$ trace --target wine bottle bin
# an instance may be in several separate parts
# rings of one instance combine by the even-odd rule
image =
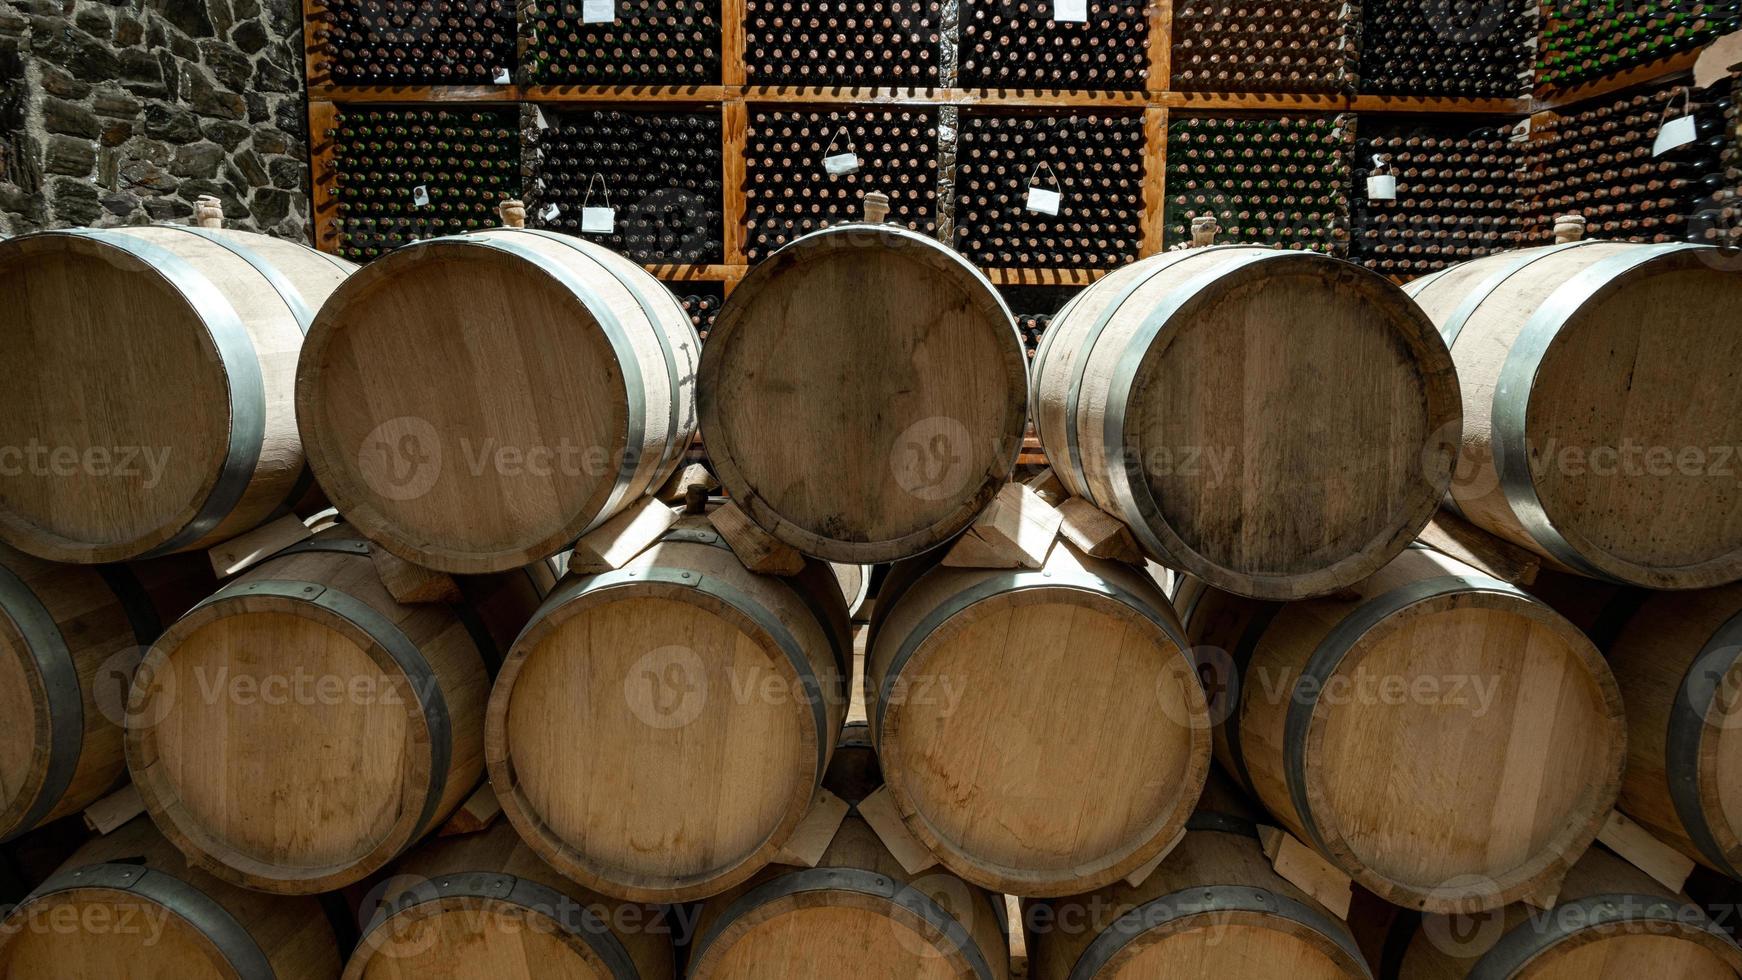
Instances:
[[[1364,93],[1382,95],[1488,98],[1521,98],[1530,94],[1535,57],[1536,4],[1529,0],[1364,0],[1359,78]]]
[[[1114,113],[1055,115],[1016,115],[964,112],[961,119],[956,188],[956,247],[973,261],[991,268],[1108,268],[1137,259],[1140,245],[1144,138],[1141,113]]]
[[[1524,139],[1515,139],[1512,123],[1362,116],[1355,158],[1351,258],[1377,272],[1405,279],[1430,273],[1452,264],[1520,246],[1525,214],[1521,189],[1528,180]],[[1370,194],[1367,178],[1375,176],[1395,178],[1394,199]]]
[[[672,282],[665,284],[681,302],[700,338],[705,341],[718,315],[724,300],[724,284],[705,282]]]
[[[1148,86],[1148,7],[1137,0],[1086,0],[1074,11],[1071,0],[966,0],[961,9],[960,80],[967,87],[1118,91],[1144,91]]]
[[[511,80],[516,66],[516,4],[511,0],[327,0],[315,33],[316,42],[324,44],[328,71],[333,83],[356,85],[458,85],[504,83]]]
[[[1354,93],[1355,89],[1355,28],[1360,4],[1336,0],[1298,0],[1286,5],[1256,3],[1249,0],[1175,0],[1173,15],[1172,57],[1173,87],[1179,91],[1216,92]]]
[[[581,0],[530,0],[526,12],[532,29],[527,56],[528,81],[543,85],[719,84],[721,77],[721,10],[719,0],[604,0],[610,10],[601,9],[600,2],[586,3]]]
[[[1013,313],[1029,359],[1033,360],[1039,343],[1053,319],[1084,287],[1074,286],[1038,285],[1000,286],[999,292]]]
[[[332,165],[341,255],[355,261],[365,261],[414,240],[499,226],[498,205],[502,199],[521,195],[519,118],[517,109],[368,107],[346,109],[339,114],[335,128],[327,134],[334,144]]]
[[[744,154],[745,258],[753,264],[793,238],[830,225],[861,219],[865,191],[881,191],[890,197],[889,221],[928,235],[937,234],[938,112],[934,109],[839,109],[817,107],[800,109],[751,110]]]
[[[939,84],[941,3],[934,0],[748,0],[744,18],[744,72],[748,85],[933,87]]]
[[[1345,255],[1348,243],[1350,157],[1353,147],[1355,116],[1344,114],[1336,116],[1295,116],[1273,117],[1234,116],[1176,117],[1169,122],[1167,181],[1164,246],[1171,247],[1191,242],[1190,227],[1193,217],[1217,217],[1221,243],[1256,243]]]
[[[534,188],[528,203],[528,225],[584,236],[644,264],[685,264],[718,263],[723,260],[722,138],[720,112],[712,108],[683,113],[610,110],[554,111],[548,106],[539,109],[547,128],[538,129]],[[603,232],[596,209],[591,231],[586,223],[586,208],[610,208],[611,230]]]
[[[1742,3],[1732,0],[1705,3],[1700,0],[1631,0],[1625,4],[1607,0],[1544,0],[1539,83],[1554,89],[1570,88],[1698,48],[1742,26]]]

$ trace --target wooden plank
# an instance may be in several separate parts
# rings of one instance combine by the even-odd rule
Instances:
[[[329,49],[327,45],[318,40],[316,35],[329,27],[331,15],[322,0],[302,0],[305,73],[308,87],[312,90],[316,85],[325,85],[330,82]],[[316,135],[311,129],[311,139]]]
[[[742,277],[742,266],[721,265],[645,265],[644,269],[660,280],[670,282],[725,282],[734,276]]]
[[[376,572],[382,583],[397,602],[411,604],[446,603],[461,601],[462,595],[455,579],[444,573],[415,564],[377,547],[370,547],[370,556]]]
[[[100,835],[106,835],[143,813],[145,809],[142,799],[136,787],[130,782],[86,808],[83,814],[83,821],[88,830]]]
[[[226,578],[245,570],[288,547],[313,536],[313,532],[296,515],[287,515],[251,531],[228,540],[208,550],[207,555],[214,573],[220,578]]]
[[[1439,511],[1417,538],[1420,542],[1436,551],[1486,572],[1496,578],[1520,586],[1528,586],[1534,583],[1542,567],[1542,559],[1535,554],[1477,528],[1449,512]]]
[[[1353,100],[1349,97],[1340,95],[1265,93],[1210,93],[1169,91],[1158,94],[1160,103],[1170,109],[1195,110],[1305,111],[1342,111],[1350,108]]]
[[[985,511],[955,543],[943,560],[944,566],[976,568],[1042,568],[1061,527],[1062,515],[1034,490],[1018,482],[1004,485]]]
[[[1173,0],[1152,0],[1149,5],[1148,48],[1148,72],[1147,88],[1153,95],[1171,90],[1171,52],[1173,36]]]
[[[654,497],[645,497],[580,539],[570,559],[569,571],[576,574],[598,574],[619,568],[653,544],[678,519],[678,512]]]
[[[1680,894],[1695,865],[1694,861],[1652,835],[1650,831],[1617,811],[1612,812],[1597,838],[1600,842],[1671,891]]]
[[[1012,979],[1028,977],[1029,972],[1029,955],[1027,945],[1027,933],[1021,903],[1017,897],[1007,894],[1003,896],[1006,921],[1006,933],[1009,937],[1009,970]]]
[[[1143,556],[1128,528],[1121,521],[1106,513],[1084,498],[1072,497],[1057,506],[1061,517],[1060,532],[1074,545],[1088,555],[1133,564],[1142,563]]]
[[[742,87],[746,80],[744,57],[745,47],[745,18],[747,3],[743,0],[721,0],[720,21],[722,34],[721,43],[722,85],[729,88]]]
[[[474,792],[449,818],[447,822],[439,829],[436,836],[445,837],[477,833],[489,829],[502,812],[502,807],[492,785],[486,780]]]
[[[1259,830],[1265,853],[1272,861],[1274,870],[1283,878],[1307,893],[1341,919],[1347,920],[1353,893],[1351,879],[1289,833],[1273,826],[1261,826]]]
[[[675,105],[719,103],[730,95],[725,85],[634,85],[626,86],[592,85],[528,85],[521,90],[520,98],[524,101],[548,104],[583,103],[607,106],[611,104],[632,105],[650,102],[666,103]]]
[[[908,874],[916,874],[938,863],[936,857],[907,830],[894,804],[889,789],[885,785],[858,804],[859,815],[869,824],[887,849]]]
[[[525,101],[522,88],[515,85],[415,86],[344,85],[321,84],[310,86],[309,98],[343,103],[455,103],[512,104]]]
[[[308,131],[310,143],[311,207],[311,243],[315,248],[331,253],[338,253],[340,242],[336,223],[337,211],[333,190],[336,184],[334,162],[336,140],[327,134],[338,127],[338,109],[332,102],[312,99],[308,103]]]
[[[1053,285],[1088,286],[1114,270],[1106,269],[1083,270],[1079,269],[984,269],[983,272],[994,285]]]
[[[775,863],[808,868],[816,867],[850,809],[848,804],[826,789],[819,789],[815,800],[792,834],[777,852],[774,858]]]
[[[693,485],[700,485],[710,492],[718,490],[719,484],[716,478],[703,464],[691,463],[679,467],[655,495],[662,501],[673,506],[681,505],[686,500],[688,488]]]
[[[955,89],[938,91],[931,102],[961,106],[1059,108],[1143,108],[1153,103],[1150,94],[1143,92],[1023,89]],[[921,102],[925,100],[908,95],[907,100]]]
[[[1140,237],[1139,256],[1146,257],[1160,253],[1164,246],[1166,199],[1167,141],[1166,137],[1168,110],[1163,107],[1151,107],[1145,110],[1144,121],[1145,146],[1143,184],[1143,208],[1140,219]]]
[[[1654,84],[1684,73],[1690,73],[1704,48],[1678,53],[1606,78],[1569,89],[1538,87],[1534,110],[1556,109],[1619,92],[1633,87]]]
[[[746,264],[743,247],[746,238],[745,155],[747,142],[748,114],[746,104],[739,99],[723,103],[722,112],[723,167],[722,180],[723,202],[723,251],[726,264],[742,269]],[[728,280],[727,293],[735,286],[737,280]]]
[[[804,555],[775,538],[753,522],[734,504],[729,502],[709,514],[709,521],[745,567],[755,572],[781,576],[796,575],[806,567],[807,562]]]
[[[1527,98],[1501,99],[1387,96],[1358,96],[1353,100],[1352,109],[1363,112],[1372,112],[1468,114],[1525,115],[1531,111],[1533,101]]]

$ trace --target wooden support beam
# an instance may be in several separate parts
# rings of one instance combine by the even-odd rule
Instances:
[[[654,497],[645,497],[580,539],[570,559],[569,572],[582,575],[603,573],[617,569],[649,547],[677,521],[679,512]]]
[[[1084,498],[1072,497],[1057,508],[1061,516],[1060,531],[1072,544],[1090,556],[1134,564],[1142,564],[1143,556],[1128,528],[1120,521],[1102,511]]]
[[[338,127],[338,111],[335,103],[312,99],[308,103],[308,129],[310,144],[309,164],[311,183],[311,246],[334,255],[340,252],[337,205],[332,192],[336,184],[334,162],[336,142],[328,133]]]
[[[1165,107],[1153,106],[1146,109],[1144,115],[1144,133],[1145,143],[1143,181],[1143,208],[1140,220],[1140,238],[1139,257],[1148,257],[1164,250],[1166,205],[1167,135],[1168,111]]]
[[[130,782],[89,806],[83,813],[83,821],[88,830],[100,835],[107,835],[146,811],[137,788]]]
[[[810,868],[816,867],[849,811],[849,805],[826,789],[819,789],[807,813],[774,858],[775,863]]]
[[[944,566],[975,568],[1042,568],[1061,527],[1062,515],[1036,492],[1023,484],[1009,483],[1004,486],[985,511],[955,543],[943,560]]]
[[[1341,919],[1347,920],[1353,895],[1352,879],[1286,831],[1272,826],[1260,826],[1260,836],[1265,854],[1272,861],[1274,870],[1282,877],[1311,896]]]
[[[370,556],[378,576],[396,602],[411,604],[446,603],[460,601],[462,597],[458,584],[450,575],[412,563],[378,547],[370,547]]]
[[[206,552],[214,574],[221,579],[237,574],[290,546],[312,537],[314,532],[296,515],[286,515],[260,527],[214,546]]]
[[[755,572],[780,576],[796,575],[806,567],[806,559],[802,554],[775,538],[757,525],[734,504],[729,502],[708,514],[709,521],[745,567]]]
[[[748,136],[748,110],[742,99],[723,103],[722,142],[723,248],[725,264],[741,268],[746,265],[744,246],[746,237],[745,158]],[[728,280],[727,293],[736,285],[736,280]]]
[[[1616,810],[1612,812],[1598,836],[1599,842],[1673,892],[1680,894],[1696,863],[1674,848],[1658,839],[1648,830]]]
[[[473,793],[450,817],[438,831],[436,837],[446,837],[477,833],[487,830],[503,812],[500,802],[491,784],[486,779]]]
[[[885,846],[908,874],[916,874],[937,864],[937,857],[908,831],[894,803],[888,786],[880,788],[858,804],[859,815],[869,824]]]

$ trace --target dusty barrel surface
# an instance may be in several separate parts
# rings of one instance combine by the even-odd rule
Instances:
[[[772,860],[809,809],[844,720],[852,641],[841,591],[829,566],[816,560],[790,579],[747,571],[703,516],[684,518],[656,544],[614,573],[564,578],[513,645],[490,698],[486,750],[490,776],[506,813],[532,848],[562,873],[596,891],[626,900],[666,903],[702,898],[742,882]]]
[[[693,980],[756,980],[772,976],[810,977],[847,976],[883,978],[1005,980],[1011,975],[1004,899],[936,868],[916,875],[906,873],[868,824],[856,814],[847,815],[816,868],[769,867],[744,884],[706,901],[701,907],[687,974]],[[847,802],[856,805],[875,784],[876,759],[868,745],[843,745],[831,764],[827,785]]]
[[[1395,556],[1430,519],[1451,479],[1460,432],[1460,397],[1450,355],[1429,320],[1401,290],[1378,275],[1323,255],[1228,245],[1168,253],[1122,268],[1085,290],[1055,317],[1035,357],[1033,413],[1041,441],[1064,486],[1126,522],[1150,557],[1235,593],[1278,601],[1325,594],[1365,578]]]
[[[454,573],[503,572],[549,556],[662,485],[679,463],[695,429],[694,379],[700,343],[678,299],[638,265],[581,238],[521,229],[499,229],[402,247],[365,268],[323,305],[302,353],[296,388],[297,417],[315,474],[333,502],[370,540],[415,563]]]
[[[122,745],[127,689],[138,662],[165,627],[211,591],[215,584],[205,556],[177,556],[126,565],[93,567],[46,562],[0,546],[0,711],[8,720],[0,738],[0,839],[5,839],[85,808],[106,793],[126,771]]]
[[[1026,429],[1027,358],[1010,313],[989,281],[963,258],[931,238],[888,226],[844,225],[800,237],[754,268],[723,305],[702,357],[699,380],[701,428],[716,473],[732,499],[761,527],[797,550],[835,563],[893,562],[939,545],[971,523],[1011,474]]]
[[[0,391],[0,455],[13,465],[0,466],[0,541],[44,559],[77,563],[106,563],[204,548],[249,530],[303,497],[309,487],[293,411],[296,358],[315,311],[356,266],[292,242],[254,234],[165,225],[47,232],[0,241],[0,307],[8,311],[8,327],[0,333],[0,361],[23,368]]]
[[[1061,540],[1038,570],[989,570],[934,566],[916,575],[900,567],[888,579],[867,658],[864,697],[884,776],[909,830],[955,873],[984,887],[1018,895],[1069,895],[1107,885],[1148,864],[1175,840],[1195,806],[1210,763],[1210,713],[1177,617],[1148,577],[1128,566],[1088,557]]]
[[[1742,951],[1730,935],[1687,896],[1671,893],[1636,868],[1600,847],[1594,847],[1570,869],[1552,911],[1517,904],[1472,916],[1402,915],[1392,924],[1384,940],[1378,980],[1500,980],[1517,976],[1543,980],[1631,980],[1643,976],[1675,977],[1679,980],[1733,980],[1742,975]]]
[[[1471,522],[1583,575],[1656,589],[1713,587],[1742,577],[1742,468],[1733,465],[1742,442],[1742,338],[1730,327],[1742,313],[1742,277],[1715,247],[1585,241],[1484,257],[1408,287],[1448,340],[1463,387],[1468,420],[1452,503]]]
[[[193,866],[142,815],[105,837],[90,840],[6,916],[0,927],[0,977],[21,979],[51,977],[73,980],[112,980],[124,977],[160,977],[190,980],[332,980],[340,975],[340,953],[329,922],[315,899],[265,894],[236,887]]]
[[[1558,614],[1517,589],[1432,551],[1414,546],[1345,596],[1265,605],[1186,582],[1176,600],[1218,707],[1217,756],[1291,832],[1365,887],[1398,906],[1444,912],[1497,907],[1550,886],[1593,841],[1618,796],[1626,727],[1615,679],[1592,642]]]
[[[126,744],[128,767],[147,809],[169,839],[203,870],[251,889],[292,894],[326,892],[351,883],[378,869],[434,828],[473,790],[483,770],[483,726],[490,671],[552,582],[547,566],[462,580],[463,602],[404,605],[393,600],[377,576],[365,542],[341,525],[251,568],[168,628],[140,665],[128,704]]]
[[[345,967],[344,980],[419,980],[433,976],[462,980],[667,980],[677,976],[670,927],[654,907],[629,906],[593,895],[561,876],[528,849],[508,823],[500,820],[487,832],[428,840],[396,863],[374,909],[365,909],[362,939]]]
[[[1742,766],[1742,584],[1717,589],[1635,595],[1618,601],[1635,610],[1619,629],[1607,652],[1627,707],[1628,759],[1619,808],[1695,860],[1733,878],[1742,878]]]

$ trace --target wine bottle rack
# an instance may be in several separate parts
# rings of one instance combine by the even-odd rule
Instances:
[[[1697,49],[1742,26],[1742,3],[1732,0],[1675,2],[1648,0],[1620,4],[1610,0],[1543,0],[1543,28],[1538,82],[1549,89],[1570,88]]]
[[[1437,271],[1449,265],[1521,245],[1525,200],[1519,189],[1528,181],[1526,141],[1507,120],[1474,125],[1475,121],[1454,125],[1439,119],[1364,117],[1359,120],[1353,178],[1354,207],[1350,258],[1375,271],[1404,280]],[[1366,179],[1379,173],[1396,179],[1394,200],[1370,197]]]
[[[700,338],[705,342],[719,313],[724,300],[724,287],[722,283],[706,282],[671,282],[666,284],[681,302]]]
[[[328,165],[335,195],[339,254],[363,262],[410,241],[498,226],[497,202],[522,193],[516,110],[473,107],[400,108],[368,107],[338,114],[327,134],[334,147]]]
[[[721,79],[721,7],[718,0],[606,0],[589,4],[578,0],[529,0],[527,16],[531,30],[525,65],[528,83],[540,85],[657,85],[718,84]]]
[[[969,113],[963,113],[958,151],[955,245],[967,258],[991,268],[1112,268],[1140,257],[1144,142],[1142,114],[1124,113],[1053,115]],[[1048,213],[1051,194],[1057,194],[1056,213]],[[1031,200],[1031,190],[1049,199]]]
[[[535,182],[529,192],[528,225],[587,237],[644,264],[716,264],[723,261],[723,210],[721,117],[717,111],[675,112],[614,110],[540,111],[544,126],[536,126]],[[611,208],[613,232],[588,231],[583,223],[586,206]]]
[[[1193,217],[1217,217],[1223,242],[1248,242],[1345,255],[1348,243],[1350,154],[1353,149],[1354,117],[1346,114],[1337,116],[1221,116],[1177,118],[1170,123],[1165,242],[1169,247],[1191,241],[1190,226]]]
[[[939,84],[941,55],[941,2],[933,0],[748,0],[744,15],[744,74],[747,85],[932,87]]]
[[[516,7],[511,0],[328,0],[324,18],[316,32],[325,49],[325,64],[333,81],[342,84],[377,85],[451,85],[500,83],[511,80],[516,63]]]
[[[1535,35],[1537,8],[1532,0],[1364,0],[1359,77],[1363,91],[1381,95],[1501,98],[1525,96],[1530,92],[1536,52]]]
[[[890,197],[889,221],[928,235],[936,234],[937,204],[938,113],[931,109],[836,109],[813,107],[799,110],[773,109],[751,112],[744,152],[745,257],[752,265],[789,240],[828,225],[860,219],[864,192],[877,189]],[[848,154],[857,155],[860,164],[852,173],[831,173],[823,160]]]
[[[1013,314],[1030,361],[1034,358],[1040,341],[1055,316],[1081,291],[1081,287],[1059,286],[1033,286],[1020,285],[999,287],[999,291]]]
[[[1174,89],[1191,92],[1351,93],[1355,92],[1355,14],[1360,5],[1342,0],[1299,0],[1283,5],[1246,0],[1173,0],[1172,60]]]
[[[1137,0],[1081,0],[1081,10],[1072,10],[1070,0],[967,0],[961,4],[960,80],[964,86],[991,89],[1025,88],[1065,90],[1143,91],[1150,86],[1148,4]]]

